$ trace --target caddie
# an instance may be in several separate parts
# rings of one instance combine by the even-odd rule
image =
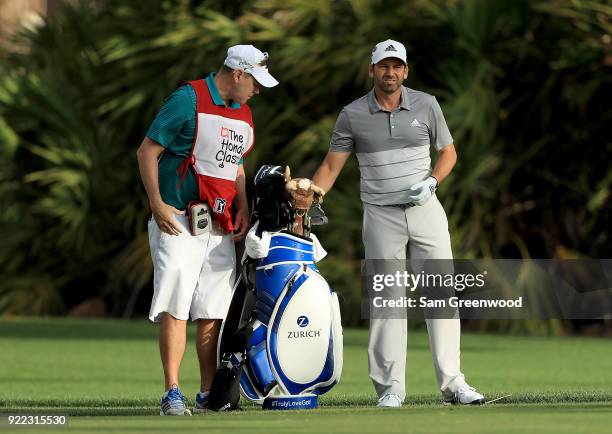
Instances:
[[[454,143],[437,100],[431,95],[402,86],[409,72],[404,45],[398,41],[387,40],[376,44],[372,51],[369,73],[374,85],[369,93],[344,107],[338,116],[332,135],[329,152],[313,177],[313,182],[328,192],[352,152],[356,154],[360,168],[360,193],[363,204],[363,239],[366,260],[405,261],[408,247],[412,263],[429,259],[453,259],[446,215],[435,193],[436,188],[451,173],[457,158]],[[400,407],[405,399],[405,375],[407,332],[407,319],[385,318],[370,318],[368,350],[369,374],[379,399],[378,407]],[[465,404],[483,404],[485,397],[467,384],[460,369],[460,320],[456,317],[451,319],[426,319],[437,382],[445,402]],[[431,146],[438,152],[438,159],[432,171],[430,153]]]
[[[226,314],[235,278],[235,241],[243,238],[249,229],[248,208],[245,190],[245,172],[241,161],[254,146],[254,127],[248,100],[259,92],[260,86],[271,87],[279,84],[267,69],[268,54],[251,45],[237,45],[229,48],[223,65],[218,72],[182,85],[169,96],[157,114],[137,152],[140,173],[148,198],[152,216],[148,224],[149,241],[154,270],[154,291],[149,318],[160,325],[159,345],[165,380],[165,389],[161,401],[161,415],[192,415],[179,386],[179,370],[186,344],[186,323],[189,318],[197,323],[196,346],[200,369],[201,388],[196,394],[194,412],[206,411],[209,391],[216,368],[216,348],[221,321]]]

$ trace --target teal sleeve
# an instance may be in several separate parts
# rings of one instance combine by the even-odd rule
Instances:
[[[165,148],[171,147],[179,133],[187,123],[193,120],[196,107],[195,98],[195,92],[191,86],[182,86],[171,94],[165,101],[152,123],[147,133],[147,137],[163,146]]]

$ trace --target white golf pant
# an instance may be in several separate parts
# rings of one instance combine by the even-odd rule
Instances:
[[[419,259],[452,259],[452,252],[447,220],[445,212],[435,194],[425,205],[406,208],[391,206],[377,206],[363,203],[363,238],[366,260],[387,259],[405,260],[408,245],[413,272],[419,273]],[[375,319],[371,318],[370,323],[368,349],[369,375],[379,397],[388,394],[396,394],[403,401],[406,395],[405,379],[407,337],[407,319]],[[464,377],[460,370],[460,321],[458,317],[454,319],[427,319],[426,323],[437,382],[442,393],[447,394],[457,391],[465,382]]]

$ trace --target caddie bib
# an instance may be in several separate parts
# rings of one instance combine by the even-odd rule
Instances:
[[[234,229],[232,219],[232,202],[236,193],[236,179],[239,162],[252,148],[254,144],[254,131],[252,117],[250,109],[246,104],[241,104],[239,108],[231,108],[214,104],[205,80],[200,79],[188,83],[195,89],[196,99],[196,131],[190,156],[185,160],[178,171],[183,179],[189,166],[193,167],[197,182],[200,200],[208,203],[212,211],[213,218],[218,222],[223,229],[230,231]]]

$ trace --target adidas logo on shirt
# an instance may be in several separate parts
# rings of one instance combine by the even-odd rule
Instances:
[[[413,127],[417,127],[421,125],[420,124],[416,118],[414,118],[414,119],[410,125]]]

